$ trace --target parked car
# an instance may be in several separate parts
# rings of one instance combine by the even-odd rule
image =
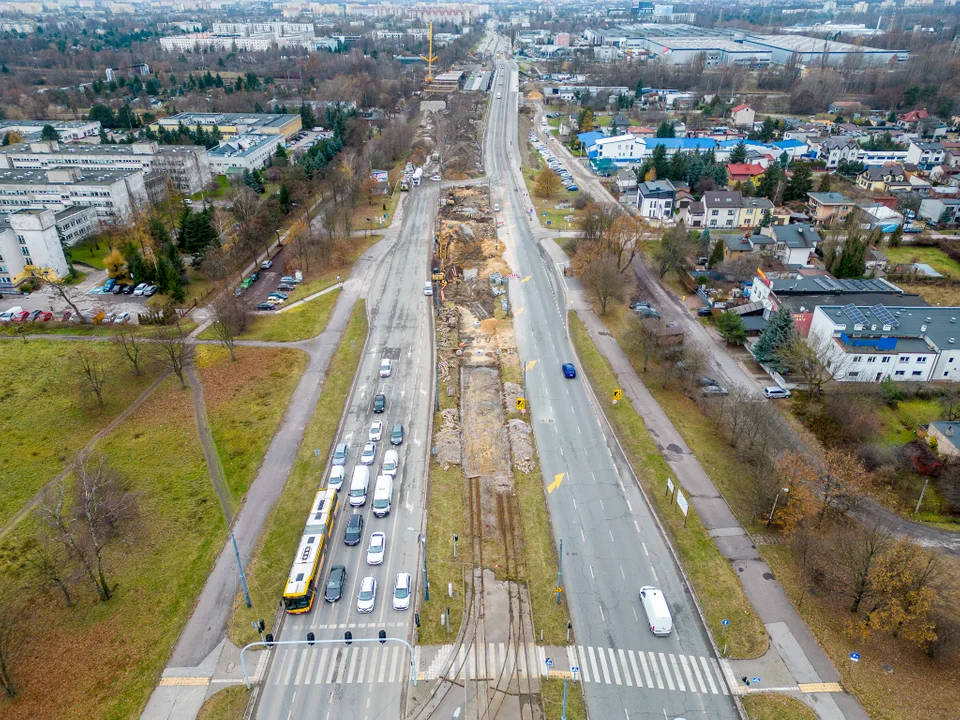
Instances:
[[[440,175],[432,175],[430,179],[435,182],[441,182],[442,179]]]
[[[562,370],[564,377],[568,379],[572,379],[576,378],[576,371],[575,366],[571,363],[562,363]]]
[[[50,321],[54,315],[49,311],[41,311],[40,315],[36,319],[36,321],[43,322]]]
[[[139,283],[136,287],[133,293],[136,296],[143,296],[145,291],[148,286],[148,283]]]
[[[575,192],[579,190],[578,186],[574,184],[569,184],[571,185],[566,186],[566,190],[570,192]]]
[[[123,290],[126,286],[123,284],[117,283],[119,284],[115,284],[111,290],[111,294],[116,295],[122,294]]]
[[[367,552],[367,565],[378,565],[383,563],[385,552],[385,534],[382,532],[376,532],[371,535]]]
[[[260,274],[258,270],[254,270],[249,276],[249,278],[252,282],[256,282],[259,278]]]
[[[263,302],[265,303],[260,303],[255,306],[255,310],[262,311],[271,311],[276,309],[275,305],[268,302]]]
[[[727,390],[721,386],[717,385],[709,385],[701,388],[702,394],[709,396],[725,396],[729,394]]]
[[[638,300],[631,303],[629,307],[632,309],[636,310],[643,307],[649,308],[651,305],[649,301]]]
[[[766,386],[763,391],[764,396],[769,399],[775,399],[788,398],[792,395],[789,390],[776,386]]]
[[[289,284],[281,281],[277,288],[278,291],[290,291],[295,289],[295,285]]]
[[[122,291],[124,295],[133,295],[135,291],[135,286],[131,284],[125,284]]]
[[[373,442],[379,441],[382,437],[383,427],[382,421],[374,420],[371,425],[368,436],[368,439]]]
[[[400,446],[403,442],[404,436],[404,432],[403,425],[397,422],[393,427],[391,434],[391,444],[395,446]]]
[[[363,526],[364,522],[362,514],[358,513],[354,513],[349,516],[344,535],[344,544],[351,546],[359,544],[362,534]]]
[[[158,287],[155,285],[150,285],[143,290],[143,296],[150,297],[154,295],[158,292]]]
[[[34,322],[39,316],[43,311],[39,309],[34,309],[36,310],[31,311],[28,316],[26,322]]]
[[[298,285],[301,281],[291,276],[283,276],[280,281],[283,284],[294,285]]]
[[[329,574],[325,592],[325,600],[328,602],[335,602],[341,599],[342,595],[342,591],[346,581],[346,568],[342,565],[334,565],[331,569]]]
[[[373,404],[373,413],[382,413],[385,411],[386,403],[386,399],[384,393],[380,393],[376,395]]]
[[[360,586],[357,603],[357,612],[365,614],[373,612],[375,607],[377,582],[375,578],[369,576],[362,579]]]
[[[113,324],[125,324],[129,322],[133,318],[129,312],[120,312],[113,320]]]
[[[276,291],[268,294],[268,298],[276,298],[282,300],[288,299],[288,295],[285,293]]]
[[[397,573],[393,595],[393,608],[396,610],[404,610],[409,609],[410,605],[411,591],[411,575],[408,573]]]
[[[707,376],[701,376],[696,379],[697,384],[703,387],[712,386],[716,386],[720,384],[714,379]]]
[[[273,264],[274,263],[270,260],[266,260],[261,263],[261,269],[268,269],[272,268]]]
[[[0,312],[0,321],[4,322],[8,322],[12,321],[14,315],[20,313],[24,309],[20,306],[15,306],[5,311]]]
[[[266,303],[271,305],[275,307],[282,305],[284,302],[284,300],[280,298],[272,296],[268,296],[265,301]]]
[[[701,307],[697,309],[697,313],[698,317],[708,317],[712,316],[712,308],[708,306],[709,307]]]
[[[650,307],[639,307],[634,309],[640,317],[647,318],[661,318],[660,314],[654,308]]]

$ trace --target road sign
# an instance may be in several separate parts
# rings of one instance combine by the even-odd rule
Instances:
[[[552,659],[547,657],[545,661],[546,667],[550,668],[553,667],[554,663]]]
[[[752,680],[752,684],[760,684],[761,680],[760,677],[753,677]]]
[[[672,493],[674,489],[674,485],[672,479],[668,477],[667,480],[666,484],[668,492],[668,493]]]
[[[861,658],[860,654],[855,652],[851,652],[850,655],[850,660],[854,662],[858,662]]]
[[[563,592],[563,588],[560,586],[559,585],[556,589],[557,594],[558,593],[562,593]]]
[[[722,621],[722,625],[725,626],[729,625],[730,623],[729,619],[723,619]]]
[[[620,388],[614,390],[612,395],[613,397],[613,402],[615,403],[621,400],[622,398],[622,389],[618,389]]]
[[[516,409],[521,412],[525,410],[526,407],[525,398],[519,396],[516,400]]]
[[[579,666],[572,666],[571,668],[571,672],[575,674],[578,673],[579,673],[580,669]]]

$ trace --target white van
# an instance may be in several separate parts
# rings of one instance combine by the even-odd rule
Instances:
[[[398,467],[398,453],[396,450],[390,449],[385,454],[382,466],[381,474],[396,478]]]
[[[788,398],[791,396],[791,392],[787,389],[776,386],[768,386],[763,389],[764,396],[769,399]]]
[[[373,504],[373,514],[377,517],[384,517],[389,514],[391,507],[393,484],[393,478],[386,475],[382,475],[377,478],[374,495]]]
[[[366,501],[369,483],[369,467],[364,465],[358,465],[354,470],[349,492],[349,502],[352,507],[359,507],[365,505]]]
[[[428,281],[424,283],[424,289],[423,291],[425,296],[433,296],[433,286],[432,282]]]
[[[672,630],[672,618],[664,597],[660,590],[653,586],[645,586],[640,589],[640,597],[652,634],[659,636],[665,636],[670,634]]]

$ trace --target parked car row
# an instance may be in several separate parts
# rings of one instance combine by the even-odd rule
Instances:
[[[579,189],[574,180],[571,174],[565,167],[553,154],[544,143],[540,142],[535,132],[531,132],[529,139],[531,143],[546,163],[547,167],[557,173],[560,177],[566,189],[571,192],[575,192]]]
[[[282,277],[280,282],[276,290],[268,294],[264,302],[258,303],[254,309],[258,311],[272,311],[277,309],[289,298],[288,291],[293,290],[301,281],[300,277],[298,272],[297,277],[287,276]],[[251,275],[244,279],[237,291],[237,295],[244,289],[248,288],[260,278],[260,271],[254,271]],[[261,269],[268,269],[272,268],[273,262],[268,260],[261,263]]]
[[[50,311],[40,309],[26,310],[19,306],[16,306],[0,313],[0,323],[27,323],[55,321],[64,322],[76,322],[90,324],[124,324],[132,321],[132,315],[128,312],[113,313],[105,314],[103,310],[94,310],[82,311],[80,315],[71,310],[66,310],[55,314]]]

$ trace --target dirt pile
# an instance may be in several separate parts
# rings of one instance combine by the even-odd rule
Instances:
[[[411,151],[407,161],[421,167],[434,152],[437,146],[436,140],[437,126],[437,114],[432,111],[425,111],[418,126],[411,147]]]
[[[531,473],[535,468],[533,445],[531,437],[532,430],[529,424],[522,419],[516,418],[508,421],[508,431],[514,468],[520,472]]]
[[[440,114],[442,127],[440,138],[444,149],[443,154],[446,178],[451,179],[466,179],[479,176],[480,148],[479,144],[482,139],[482,124],[481,120],[486,99],[485,93],[479,92],[461,93],[448,96],[445,110]]]
[[[516,399],[523,396],[523,388],[518,384],[510,382],[505,382],[503,386],[504,400],[504,406],[509,410],[516,408]]]
[[[441,411],[441,427],[435,434],[435,443],[437,450],[436,459],[445,470],[454,465],[460,465],[462,461],[462,441],[459,420],[459,411],[453,407]]]

